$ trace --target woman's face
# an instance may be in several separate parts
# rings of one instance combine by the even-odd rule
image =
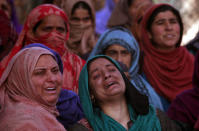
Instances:
[[[64,21],[61,16],[54,15],[50,15],[45,17],[43,18],[45,19],[42,19],[41,23],[40,23],[35,32],[35,35],[38,37],[46,35],[49,33],[53,32],[54,31],[58,32],[65,36],[66,36],[67,30],[66,25]]]
[[[123,78],[121,74],[117,68],[116,69],[115,65],[108,60],[104,58],[97,58],[91,62],[88,70],[89,74],[89,84],[91,91],[91,92],[98,101],[100,103],[106,102],[115,98],[119,98],[124,96],[125,88],[125,83]]]
[[[180,26],[176,16],[170,11],[164,11],[166,12],[161,12],[157,15],[152,23],[151,27],[151,31],[149,33],[148,31],[149,37],[155,44],[155,47],[162,50],[171,50],[176,48],[176,45],[180,38]]]
[[[131,61],[132,59],[131,54],[127,49],[122,46],[117,44],[112,44],[114,45],[110,45],[105,51],[105,55],[107,55],[120,62],[126,65],[128,69],[129,69],[131,65]]]
[[[92,23],[91,16],[89,14],[88,10],[82,8],[78,8],[76,9],[75,10],[73,14],[72,14],[70,19],[73,24],[82,25],[91,25]]]
[[[62,85],[62,75],[59,69],[59,67],[57,63],[53,58],[51,55],[42,55],[38,60],[31,77],[32,82],[36,90],[36,91],[42,98],[44,100],[50,104],[54,104],[56,103],[59,96]]]

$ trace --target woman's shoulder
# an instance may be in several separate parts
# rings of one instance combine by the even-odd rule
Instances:
[[[16,130],[29,130],[31,131],[36,130],[40,131],[41,130],[46,130],[50,129],[49,127],[53,126],[58,128],[59,129],[64,129],[57,121],[55,117],[49,113],[44,112],[42,108],[35,107],[29,108],[28,106],[28,108],[24,106],[20,108],[19,106],[16,106],[16,110],[14,111],[5,112],[4,118],[0,119],[4,122],[1,122],[0,126],[1,130],[11,130],[9,131]]]

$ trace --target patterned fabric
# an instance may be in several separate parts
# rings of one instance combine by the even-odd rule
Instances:
[[[0,107],[1,105],[0,114],[0,129],[4,131],[5,130],[25,130],[23,129],[32,130],[56,130],[65,131],[64,127],[55,119],[58,114],[55,103],[51,104],[44,100],[38,93],[33,85],[31,79],[31,75],[33,72],[36,64],[40,56],[45,54],[50,55],[56,58],[50,51],[43,48],[37,47],[33,47],[31,48],[26,48],[17,53],[12,59],[9,63],[0,80]]]
[[[149,105],[147,102],[148,100],[146,99],[147,97],[141,94],[135,89],[122,71],[118,64],[113,60],[110,57],[102,55],[100,55],[89,59],[83,68],[80,75],[79,86],[79,91],[80,101],[82,105],[85,116],[89,123],[92,127],[94,131],[126,131],[126,129],[120,124],[112,118],[107,115],[98,107],[93,105],[90,98],[89,85],[88,78],[88,64],[93,60],[99,58],[104,58],[108,60],[113,63],[120,72],[125,82],[126,87],[126,91],[125,95],[127,100],[128,100],[128,109],[131,121],[133,121],[133,124],[128,131],[138,131],[143,130],[152,131],[159,131],[161,130],[160,123],[156,115],[156,112],[154,107]]]
[[[139,46],[134,37],[127,29],[121,27],[117,27],[108,30],[101,35],[95,47],[92,52],[91,51],[90,57],[92,57],[96,55],[103,54],[105,50],[107,47],[116,43],[119,45],[120,45],[125,48],[131,53],[132,57],[131,66],[129,70],[128,68],[128,72],[130,76],[130,80],[136,89],[140,91],[140,93],[147,95],[149,98],[149,103],[162,110],[163,110],[163,107],[159,97],[152,87],[150,85],[146,80],[144,80],[142,76],[138,74],[140,66],[139,60],[140,58],[140,51]]]
[[[162,6],[172,6],[165,4],[158,4],[151,7],[145,14],[142,21],[142,31],[141,29],[142,37],[142,41],[139,43],[141,48],[144,52],[144,61],[143,70],[149,83],[152,85],[156,92],[171,102],[171,101],[175,99],[176,95],[180,93],[185,90],[192,88],[192,77],[193,71],[194,59],[193,55],[188,52],[185,47],[180,46],[181,41],[182,37],[183,28],[180,20],[179,24],[181,29],[180,32],[180,39],[176,45],[176,49],[175,49],[171,51],[163,51],[155,48],[149,38],[147,30],[147,22],[152,14],[153,14],[154,10]]]
[[[174,100],[169,108],[168,112],[168,116],[172,119],[180,121],[188,124],[192,126],[193,128],[199,116],[199,80],[199,52],[198,52],[195,58],[195,67],[193,77],[193,88],[186,91],[185,91],[177,96],[175,100]]]
[[[38,6],[32,10],[28,16],[23,29],[18,39],[16,44],[8,56],[3,59],[0,64],[0,78],[2,74],[11,58],[22,48],[26,45],[30,44],[31,43],[41,43],[45,45],[59,53],[62,59],[64,68],[63,77],[64,81],[63,88],[66,89],[72,90],[77,93],[78,91],[78,78],[81,70],[85,62],[85,61],[76,55],[72,53],[65,47],[65,43],[69,36],[69,32],[67,32],[67,36],[62,36],[60,33],[56,32],[51,32],[45,36],[43,36],[40,38],[34,36],[33,29],[37,23],[43,19],[45,17],[50,15],[54,15],[61,16],[65,22],[68,31],[69,31],[68,20],[66,14],[62,10],[55,6],[50,4],[45,4]]]

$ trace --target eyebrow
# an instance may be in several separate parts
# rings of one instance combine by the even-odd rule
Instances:
[[[46,67],[35,67],[34,70],[41,70],[46,69]],[[55,65],[51,68],[59,68],[59,66],[57,65]]]
[[[98,71],[98,68],[94,68],[96,69],[92,70],[90,74],[92,74],[97,71]],[[112,64],[108,64],[104,66],[107,67],[112,67],[110,66],[116,67]]]

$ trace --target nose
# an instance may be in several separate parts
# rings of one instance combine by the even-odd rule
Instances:
[[[53,73],[49,71],[47,75],[47,81],[52,82],[56,80],[56,77],[54,73],[53,75]]]
[[[116,58],[116,59],[118,62],[122,62],[122,57],[120,53],[119,53]]]
[[[108,72],[106,72],[104,73],[105,79],[106,80],[111,77],[111,74]]]
[[[171,26],[170,22],[166,22],[166,24],[165,25],[167,30],[171,30],[172,28],[172,24]]]

